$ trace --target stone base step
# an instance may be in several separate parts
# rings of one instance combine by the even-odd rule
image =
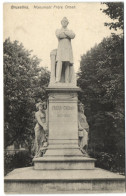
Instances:
[[[64,148],[59,149],[61,148],[57,149],[51,149],[49,148],[46,152],[44,156],[84,156],[82,152],[81,152],[79,148],[73,149],[74,148],[65,149],[67,148],[62,149]]]
[[[26,168],[16,169],[5,177],[5,192],[13,194],[14,193],[32,193],[30,194],[36,193],[34,194],[41,193],[94,193],[103,193],[107,192],[112,193],[121,192],[125,192],[125,177],[102,169],[96,168],[93,170],[51,170],[47,171],[47,170],[43,171],[39,170],[34,170],[33,167],[29,167],[31,168]]]
[[[53,144],[66,144],[70,145],[73,144],[77,144],[78,146],[78,140],[76,139],[56,139],[58,140],[54,139],[49,139],[49,146],[51,144],[55,145]]]
[[[35,158],[33,159],[34,165],[34,169],[45,170],[62,170],[62,169],[66,170],[70,169],[68,170],[73,170],[90,169],[94,169],[94,165],[95,159],[86,157],[52,157],[54,158],[50,157],[38,157],[40,158]]]
[[[75,149],[79,149],[79,148],[77,144],[50,144],[48,147],[48,149],[70,149],[68,148]]]

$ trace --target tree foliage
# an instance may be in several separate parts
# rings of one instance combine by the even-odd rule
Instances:
[[[111,37],[102,39],[102,42],[94,47],[84,55],[81,57],[80,70],[78,74],[78,84],[83,91],[80,95],[80,98],[83,102],[85,106],[85,111],[90,127],[90,133],[89,137],[90,141],[90,147],[102,151],[112,153],[124,153],[124,141],[125,137],[124,128],[124,54],[124,42],[123,38],[113,34]]]
[[[102,10],[103,12],[104,13],[110,17],[113,21],[114,22],[109,23],[105,23],[105,26],[109,26],[110,29],[116,29],[114,30],[121,29],[123,30],[124,28],[124,3],[122,2],[104,2],[106,3],[102,3],[104,4],[108,7],[107,8]]]
[[[43,99],[42,100],[46,98],[45,88],[47,87],[49,80],[49,72],[45,68],[39,67],[40,60],[35,56],[31,56],[31,51],[26,50],[22,44],[17,41],[11,42],[9,38],[5,40],[4,45],[4,96],[5,94],[4,101],[4,112],[5,128],[4,132],[5,134],[5,147],[12,144],[16,141],[17,142],[24,142],[28,145],[30,144],[32,139],[34,135],[34,124],[33,120],[34,118],[35,104],[39,99]]]

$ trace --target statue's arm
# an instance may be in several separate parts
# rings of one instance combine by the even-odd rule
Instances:
[[[89,131],[89,125],[87,121],[87,119],[84,113],[85,125],[85,129],[88,133]]]
[[[43,122],[42,122],[40,117],[38,113],[37,114],[36,112],[35,117],[40,126],[44,127],[43,128],[44,130],[45,126]]]
[[[65,34],[68,38],[73,39],[75,38],[75,33],[71,30],[67,30],[66,29]]]
[[[83,127],[81,126],[79,118],[78,119],[78,128],[80,131],[83,130]]]
[[[87,123],[86,131],[89,132],[89,124]]]
[[[67,38],[67,34],[66,36],[65,33],[62,31],[58,29],[56,31],[56,37],[59,39]]]

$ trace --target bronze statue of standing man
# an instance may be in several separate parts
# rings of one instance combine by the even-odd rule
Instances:
[[[58,39],[58,46],[56,58],[57,65],[56,68],[56,82],[60,82],[61,78],[62,68],[62,66],[65,66],[65,83],[69,83],[70,82],[73,68],[73,54],[72,50],[71,39],[74,39],[75,35],[73,31],[68,29],[67,27],[69,23],[67,18],[65,17],[64,17],[61,22],[62,28],[56,30],[56,35]]]

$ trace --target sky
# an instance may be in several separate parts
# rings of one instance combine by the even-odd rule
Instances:
[[[56,49],[58,45],[58,41],[55,34],[56,29],[61,28],[61,20],[65,15],[69,21],[68,29],[73,30],[76,35],[72,42],[73,53],[74,59],[74,68],[76,73],[79,70],[80,64],[81,55],[85,54],[89,50],[96,44],[100,43],[104,37],[110,36],[112,32],[109,28],[104,26],[104,22],[110,22],[110,18],[103,13],[99,8],[106,8],[106,6],[98,2],[96,3],[91,3],[88,2],[84,3],[20,3],[22,4],[16,3],[4,3],[4,26],[3,30],[4,40],[9,37],[11,41],[17,40],[21,43],[23,43],[24,47],[29,50],[33,50],[32,55],[35,55],[42,60],[40,66],[46,67],[50,70],[51,69],[50,60],[50,54],[51,50]],[[19,6],[28,6],[29,9],[25,9],[17,8]],[[52,8],[45,8],[42,6],[49,6]],[[41,6],[41,8],[38,9],[38,6]],[[67,6],[74,6],[72,8]]]

